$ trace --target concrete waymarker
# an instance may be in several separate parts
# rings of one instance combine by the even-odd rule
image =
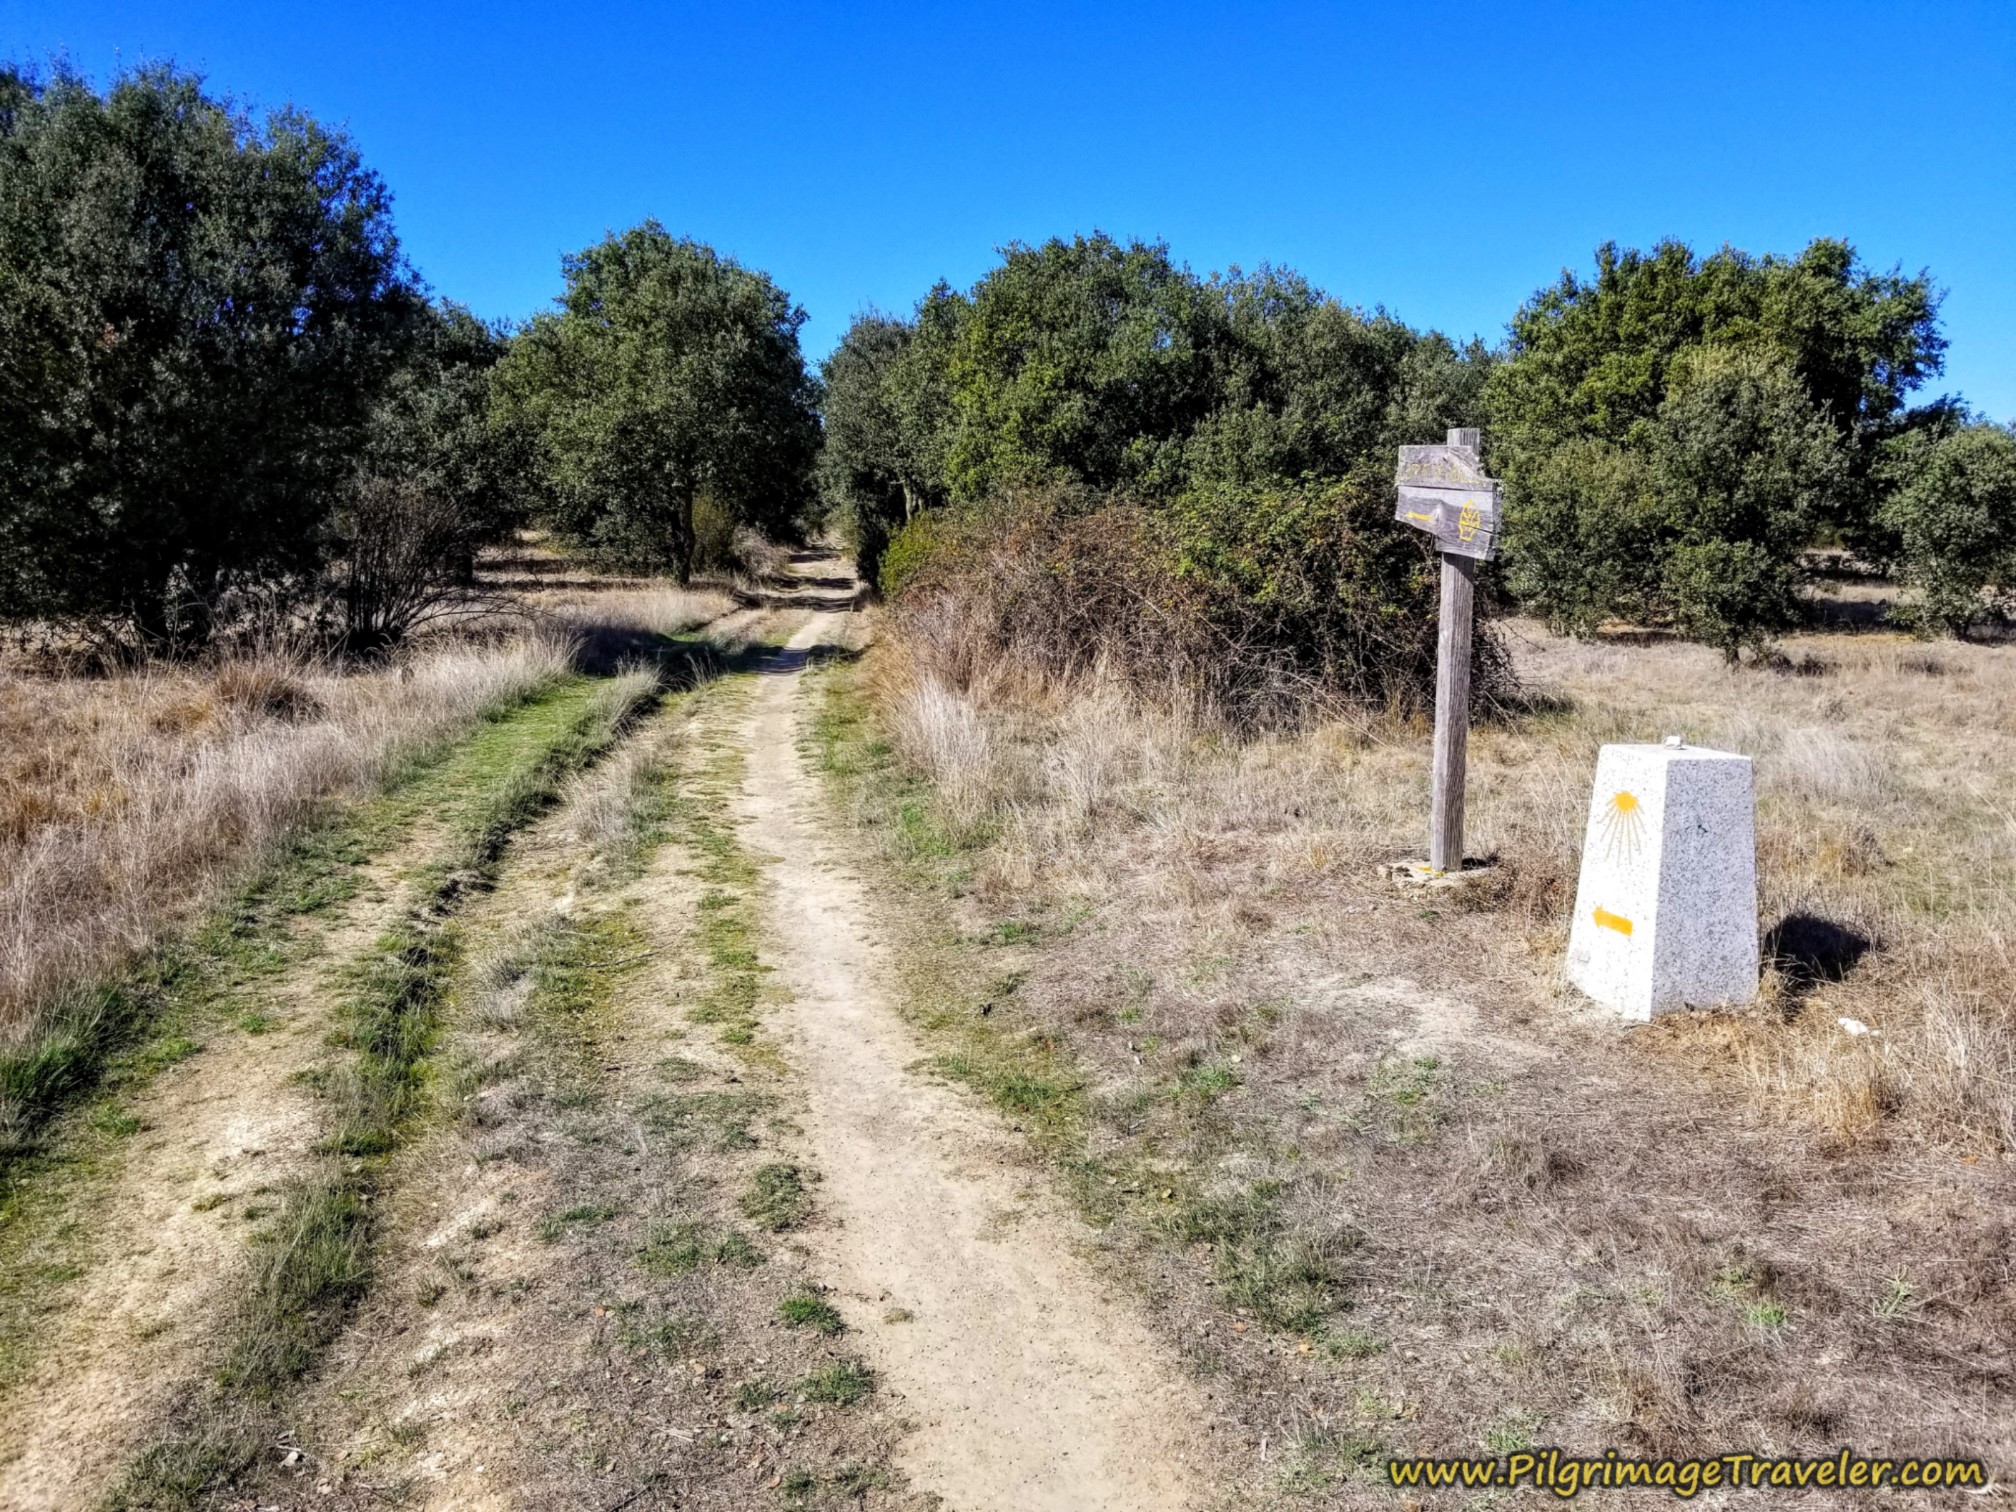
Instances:
[[[1636,1021],[1683,1008],[1740,1004],[1754,999],[1759,982],[1753,772],[1747,756],[1686,746],[1675,737],[1660,745],[1605,745],[1599,754],[1566,965],[1568,980],[1595,1000]]]

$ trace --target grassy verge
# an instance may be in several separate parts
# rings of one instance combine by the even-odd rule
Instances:
[[[39,1152],[40,1136],[55,1116],[92,1093],[115,1099],[143,1085],[180,1041],[189,1039],[219,1005],[241,998],[250,985],[294,965],[308,942],[288,928],[290,922],[328,910],[355,895],[370,859],[391,847],[465,782],[464,766],[500,742],[511,743],[523,720],[537,721],[551,699],[567,700],[585,683],[565,678],[490,709],[476,731],[422,753],[393,774],[377,796],[333,809],[290,841],[222,904],[191,927],[175,933],[112,981],[72,988],[31,1043],[0,1054],[0,1224],[21,1163]]]
[[[905,770],[865,700],[859,667],[837,666],[821,672],[820,707],[813,729],[815,759],[840,806],[878,840],[890,880],[913,904],[904,913],[915,922],[902,971],[905,1012],[936,1048],[933,1068],[984,1096],[1047,1156],[1086,1218],[1100,1225],[1126,1220],[1141,1231],[1209,1249],[1213,1282],[1222,1301],[1263,1326],[1345,1349],[1361,1347],[1334,1319],[1348,1305],[1347,1238],[1314,1245],[1298,1235],[1285,1214],[1281,1183],[1262,1178],[1230,1189],[1209,1180],[1209,1155],[1228,1143],[1218,1106],[1242,1083],[1236,1059],[1162,1063],[1122,1100],[1099,1102],[1088,1093],[1090,1076],[1058,1024],[1035,1022],[1018,1010],[1017,997],[1037,953],[1079,926],[1068,907],[1035,906],[1021,916],[961,929],[955,922],[976,863],[994,836],[988,828],[960,823],[927,784]],[[1179,1145],[1150,1131],[1173,1123],[1183,1130]],[[1113,1011],[1125,1023],[1124,1002]]]
[[[974,859],[990,838],[987,832],[961,825],[943,815],[928,785],[906,772],[873,721],[854,666],[836,664],[818,673],[818,709],[813,723],[814,759],[839,804],[877,840],[897,883],[924,905],[904,968],[904,1000],[909,1017],[933,1037],[936,1070],[979,1091],[1052,1155],[1080,1168],[1087,1110],[1083,1077],[1065,1045],[1054,1034],[1032,1034],[1018,1021],[1012,1005],[1024,974],[1020,962],[1054,922],[1021,918],[979,934],[963,933],[951,922],[956,902],[964,894]],[[1090,1188],[1084,1194],[1101,1215],[1109,1208]],[[1081,1168],[1082,1177],[1105,1174]]]
[[[208,918],[166,943],[96,1000],[101,1011],[15,1063],[15,1133],[32,1128],[35,1138],[0,1148],[0,1385],[15,1376],[30,1356],[39,1317],[88,1259],[91,1226],[76,1222],[75,1206],[120,1159],[124,1145],[140,1129],[135,1100],[162,1070],[195,1056],[219,1035],[263,1030],[262,996],[305,967],[321,945],[319,932],[302,924],[331,914],[363,888],[372,862],[411,837],[422,822],[444,826],[438,844],[456,853],[419,884],[437,891],[496,847],[531,810],[546,779],[527,765],[549,750],[564,765],[574,723],[612,685],[577,676],[492,712],[470,736],[413,761],[379,796],[345,807],[297,839]],[[419,974],[428,963],[416,958],[400,970]]]
[[[332,1133],[318,1169],[291,1188],[265,1234],[212,1392],[193,1408],[181,1429],[145,1450],[111,1500],[114,1506],[188,1505],[217,1476],[244,1462],[257,1447],[258,1407],[272,1402],[318,1355],[369,1282],[374,1203],[394,1154],[428,1106],[441,999],[462,949],[455,915],[462,899],[493,881],[509,837],[547,806],[566,779],[602,753],[655,691],[655,679],[642,673],[602,683],[577,680],[478,736],[455,767],[458,797],[445,794],[450,846],[425,877],[418,902],[357,967],[340,1014],[340,1043],[355,1052],[347,1070],[330,1085]]]

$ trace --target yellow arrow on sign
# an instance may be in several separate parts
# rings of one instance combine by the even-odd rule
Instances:
[[[1409,519],[1425,523],[1434,523],[1434,517],[1430,515],[1409,511],[1407,516]]]
[[[1597,906],[1594,910],[1594,921],[1598,926],[1608,928],[1627,936],[1633,933],[1633,925],[1631,920]]]

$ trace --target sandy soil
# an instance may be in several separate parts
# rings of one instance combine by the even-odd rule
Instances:
[[[897,1457],[912,1482],[962,1512],[1185,1508],[1201,1474],[1185,1461],[1186,1426],[1206,1419],[1205,1406],[1146,1326],[1080,1255],[1089,1233],[1030,1184],[1025,1161],[1004,1129],[963,1094],[909,1069],[920,1051],[886,999],[864,891],[817,818],[816,787],[800,751],[800,672],[815,648],[840,644],[847,616],[817,613],[766,673],[746,726],[750,776],[741,808],[745,842],[766,856],[771,890],[770,956],[791,1002],[784,1021],[789,1056],[805,1081],[805,1130],[822,1177],[821,1206],[839,1221],[814,1237],[828,1273],[838,1277],[847,1321],[917,1425]]]

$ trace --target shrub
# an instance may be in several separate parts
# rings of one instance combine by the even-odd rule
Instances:
[[[1440,562],[1424,537],[1393,523],[1393,488],[1383,475],[1359,471],[1338,480],[1289,484],[1220,484],[1192,489],[1179,500],[1168,521],[1176,575],[1198,598],[1202,619],[1228,653],[1218,700],[1246,717],[1272,718],[1272,703],[1286,713],[1311,695],[1411,712],[1433,706],[1440,583]],[[1473,650],[1473,687],[1484,697],[1504,690],[1510,673],[1494,637],[1480,627]]]
[[[1838,436],[1782,360],[1728,349],[1701,346],[1673,360],[1666,397],[1629,443],[1578,439],[1517,465],[1507,529],[1508,585],[1557,628],[1585,634],[1611,615],[1664,623],[1735,658],[1743,647],[1763,652],[1772,634],[1798,623],[1803,553],[1814,537],[1830,494],[1846,484],[1845,456]]]
[[[1191,706],[1244,727],[1298,720],[1313,707],[1344,700],[1415,712],[1432,704],[1438,571],[1427,545],[1391,524],[1391,489],[1361,477],[1327,484],[1219,486],[1193,492],[1166,510],[1116,503],[1078,513],[1056,501],[1027,498],[991,513],[940,513],[928,527],[906,531],[898,611],[906,636],[948,687],[969,688],[1007,662],[1043,678],[1110,677],[1144,697]],[[1479,629],[1474,687],[1483,698],[1507,687],[1507,664],[1488,630]]]
[[[2016,436],[1999,425],[1972,425],[1946,438],[1912,437],[1902,444],[1894,470],[1902,485],[1884,509],[1883,522],[1898,533],[1902,549],[1901,577],[1922,595],[1901,617],[1927,633],[1963,635],[2000,601],[2016,592],[2016,540],[2009,535],[2009,523],[2016,514]]]
[[[460,507],[457,501],[404,478],[368,477],[359,480],[336,519],[345,541],[342,556],[332,565],[330,587],[340,643],[350,651],[371,652],[399,644],[416,630],[433,621],[479,611],[489,601],[469,585],[475,553],[495,533],[487,520]]]
[[[951,532],[942,514],[927,512],[911,519],[891,536],[884,537],[874,548],[877,571],[877,584],[884,597],[895,598],[924,570],[934,551],[947,543]]]

